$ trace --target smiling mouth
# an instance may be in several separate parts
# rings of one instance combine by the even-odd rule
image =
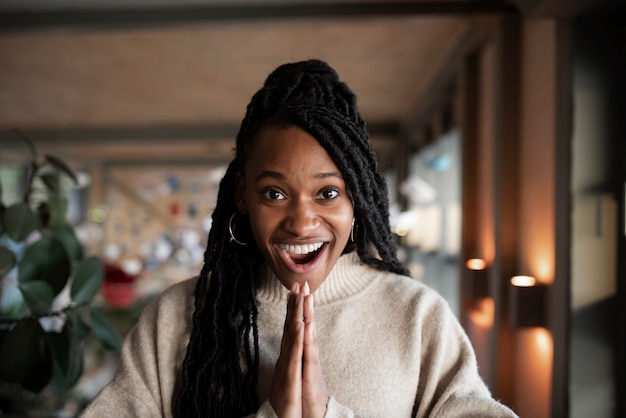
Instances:
[[[324,244],[322,241],[317,243],[305,244],[299,245],[281,244],[280,247],[292,261],[296,264],[306,264],[314,260],[315,258],[320,252]]]

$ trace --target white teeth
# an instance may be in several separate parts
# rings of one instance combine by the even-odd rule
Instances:
[[[321,242],[318,243],[301,245],[281,245],[285,251],[300,255],[309,253],[317,251],[324,244]]]

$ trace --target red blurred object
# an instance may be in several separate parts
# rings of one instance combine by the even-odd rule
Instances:
[[[105,264],[105,275],[101,291],[103,297],[108,304],[120,308],[126,308],[132,306],[135,302],[137,298],[135,287],[135,282],[138,276],[129,275],[117,265],[109,264]]]
[[[175,202],[170,204],[169,209],[170,214],[173,218],[177,218],[179,216],[180,212],[180,208],[178,204],[178,203]]]

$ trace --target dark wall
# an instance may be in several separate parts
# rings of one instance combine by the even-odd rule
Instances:
[[[606,250],[588,261],[600,265],[604,260],[615,264],[608,269],[614,273],[616,277],[585,277],[584,280],[597,280],[605,285],[611,280],[614,288],[599,298],[590,298],[589,302],[574,306],[571,319],[570,350],[571,357],[570,382],[570,412],[572,417],[586,416],[605,417],[625,416],[624,403],[626,396],[624,386],[626,345],[624,340],[626,332],[625,273],[626,252],[624,242],[624,191],[626,183],[626,67],[624,63],[626,56],[626,34],[624,21],[608,14],[584,16],[572,22],[573,105],[573,140],[572,189],[575,211],[577,203],[591,199],[596,206],[593,220],[573,215],[574,246]],[[573,295],[578,291],[574,280]],[[602,219],[608,214],[615,219]]]

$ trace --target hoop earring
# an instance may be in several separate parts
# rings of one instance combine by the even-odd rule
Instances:
[[[353,216],[352,223],[350,238],[352,242],[355,242],[355,223],[355,219]]]
[[[232,223],[235,216],[239,212],[234,212],[231,216],[228,225],[228,229],[230,234],[231,240],[242,246],[247,246],[248,244],[247,242],[243,242],[237,239],[234,234],[234,231]]]

